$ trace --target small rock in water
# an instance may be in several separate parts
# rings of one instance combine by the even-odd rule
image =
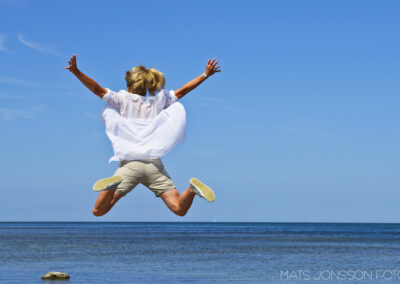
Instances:
[[[48,272],[40,279],[45,280],[68,280],[70,277],[67,273],[59,272]]]

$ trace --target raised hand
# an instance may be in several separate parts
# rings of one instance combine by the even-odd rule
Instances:
[[[87,76],[82,72],[78,69],[76,61],[76,55],[74,54],[68,62],[69,64],[70,65],[64,68],[67,69],[77,77],[88,89],[101,98],[107,93],[107,90],[99,85],[96,81]]]
[[[217,72],[221,72],[220,67],[221,66],[217,66],[218,62],[215,58],[211,60],[209,59],[206,66],[206,70],[205,73],[207,76],[208,77],[212,75]]]
[[[74,54],[68,62],[69,64],[70,65],[64,68],[67,69],[73,73],[75,74],[78,70],[76,60],[76,55]]]

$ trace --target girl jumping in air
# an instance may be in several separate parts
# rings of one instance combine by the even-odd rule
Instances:
[[[95,183],[93,189],[99,192],[93,211],[94,216],[103,216],[124,196],[140,183],[144,185],[154,192],[157,197],[161,197],[169,209],[177,215],[184,216],[189,209],[196,194],[201,197],[211,202],[215,199],[213,191],[207,186],[195,178],[190,179],[190,187],[180,194],[173,183],[160,158],[166,154],[179,143],[183,142],[186,125],[186,115],[184,107],[177,101],[194,89],[212,75],[221,71],[215,58],[207,62],[205,72],[184,85],[180,89],[167,91],[165,87],[165,79],[163,73],[153,68],[147,69],[143,66],[137,66],[126,72],[127,91],[123,90],[116,92],[102,87],[95,81],[84,74],[77,68],[76,55],[72,55],[67,68],[91,91],[107,104],[103,112],[103,120],[105,124],[107,135],[112,143],[114,154],[110,161],[119,161],[119,166],[114,175],[109,178],[102,179]]]

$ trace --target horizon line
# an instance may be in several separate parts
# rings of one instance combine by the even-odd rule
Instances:
[[[11,223],[133,223],[192,223],[212,223],[210,224],[219,223],[234,223],[241,224],[245,223],[262,224],[400,224],[400,222],[336,222],[330,221],[326,222],[316,221],[285,221],[0,221],[0,224]]]

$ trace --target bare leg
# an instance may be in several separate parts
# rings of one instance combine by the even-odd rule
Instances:
[[[93,211],[92,210],[93,215],[98,216],[102,216],[106,214],[122,196],[115,190],[111,191],[104,191],[100,192],[97,198]]]
[[[161,195],[161,197],[169,209],[177,215],[180,216],[185,216],[185,215],[191,206],[194,198],[195,194],[191,188],[189,186],[189,188],[180,194],[179,193],[177,189],[169,190],[165,192]]]

